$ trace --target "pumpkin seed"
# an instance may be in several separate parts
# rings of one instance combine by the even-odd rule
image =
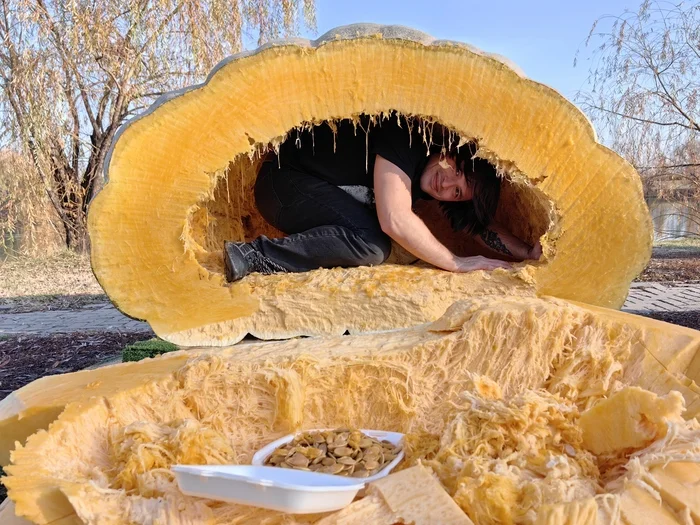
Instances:
[[[333,464],[335,465],[324,466],[320,468],[317,472],[324,473],[332,474],[336,474],[340,473],[343,469],[343,465],[337,464]]]
[[[368,470],[373,470],[377,468],[379,466],[379,462],[375,460],[371,460],[369,461],[365,461],[364,463],[364,467]]]
[[[287,459],[286,462],[290,465],[294,467],[308,467],[309,459],[300,452],[296,452],[293,456]]]
[[[333,450],[333,454],[337,457],[342,456],[349,456],[353,453],[352,449],[346,446],[342,446],[338,447]]]
[[[382,448],[378,445],[372,445],[365,450],[365,455],[378,455],[382,452]]]
[[[357,431],[354,431],[349,434],[348,441],[348,445],[355,449],[360,448],[360,444],[362,441],[362,436],[361,432]]]
[[[311,446],[302,449],[300,452],[310,459],[315,459],[323,455],[325,455],[324,454],[321,449]]]

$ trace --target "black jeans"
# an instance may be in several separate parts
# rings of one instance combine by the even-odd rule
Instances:
[[[283,166],[279,168],[276,160],[264,162],[259,172],[255,187],[255,198],[258,209],[265,220],[289,236],[277,240],[262,236],[249,243],[257,250],[291,272],[301,272],[319,268],[348,267],[380,264],[386,260],[391,250],[390,238],[382,232],[375,210],[357,200],[340,188],[320,178]]]

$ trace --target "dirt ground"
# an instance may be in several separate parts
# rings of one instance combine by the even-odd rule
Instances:
[[[649,317],[670,323],[695,329],[696,330],[700,330],[700,310],[692,310],[694,311],[676,312],[658,312],[650,314]]]
[[[660,247],[654,248],[652,257],[647,267],[636,280],[647,282],[651,281],[664,282],[700,282],[700,247]]]
[[[76,371],[119,357],[124,346],[149,337],[142,333],[136,334],[113,332],[109,333],[75,333],[44,336],[25,335],[4,337],[0,338],[0,400],[4,399],[11,392],[40,377]]]

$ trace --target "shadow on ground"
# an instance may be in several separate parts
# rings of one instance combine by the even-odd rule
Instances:
[[[647,315],[648,317],[685,327],[692,328],[696,330],[700,330],[700,311],[696,310],[690,310],[692,311],[670,312],[654,312]]]
[[[667,258],[671,259],[676,258],[696,258],[700,257],[700,246],[692,245],[688,245],[686,246],[657,246],[653,247],[652,258]]]
[[[77,294],[73,295],[61,294],[63,295],[56,294],[52,295],[31,295],[11,297],[0,297],[0,314],[25,313],[38,311],[67,310],[78,309],[93,305],[109,304],[109,300],[105,294]]]

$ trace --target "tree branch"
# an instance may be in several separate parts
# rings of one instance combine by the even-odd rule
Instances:
[[[674,96],[672,96],[665,84],[658,69],[649,57],[644,57],[654,76],[660,86],[666,95],[666,99],[682,116],[688,120],[691,124],[688,128],[696,131],[700,131],[700,127],[689,114],[688,115],[680,105]]]
[[[84,109],[94,129],[99,131],[101,129],[96,120],[93,114],[85,86],[82,84],[81,77],[74,62],[70,58],[68,53],[64,46],[60,33],[57,28],[46,7],[43,0],[35,0],[50,31],[53,36],[62,61],[71,69],[75,78],[82,101],[83,101]]]
[[[674,121],[668,122],[662,122],[630,115],[593,104],[587,103],[585,105],[590,108],[612,114],[620,117],[638,122],[661,126],[679,126],[694,131],[698,131],[696,129],[681,122]]]
[[[188,0],[181,0],[176,6],[161,22],[158,27],[154,30],[150,36],[137,52],[128,71],[129,71],[127,76],[130,77],[136,64],[145,51],[152,43],[155,39],[160,37],[162,31],[172,20]]]
[[[682,164],[665,165],[653,166],[635,166],[635,169],[639,170],[646,169],[668,169],[672,168],[693,167],[700,167],[700,163],[686,163]]]

